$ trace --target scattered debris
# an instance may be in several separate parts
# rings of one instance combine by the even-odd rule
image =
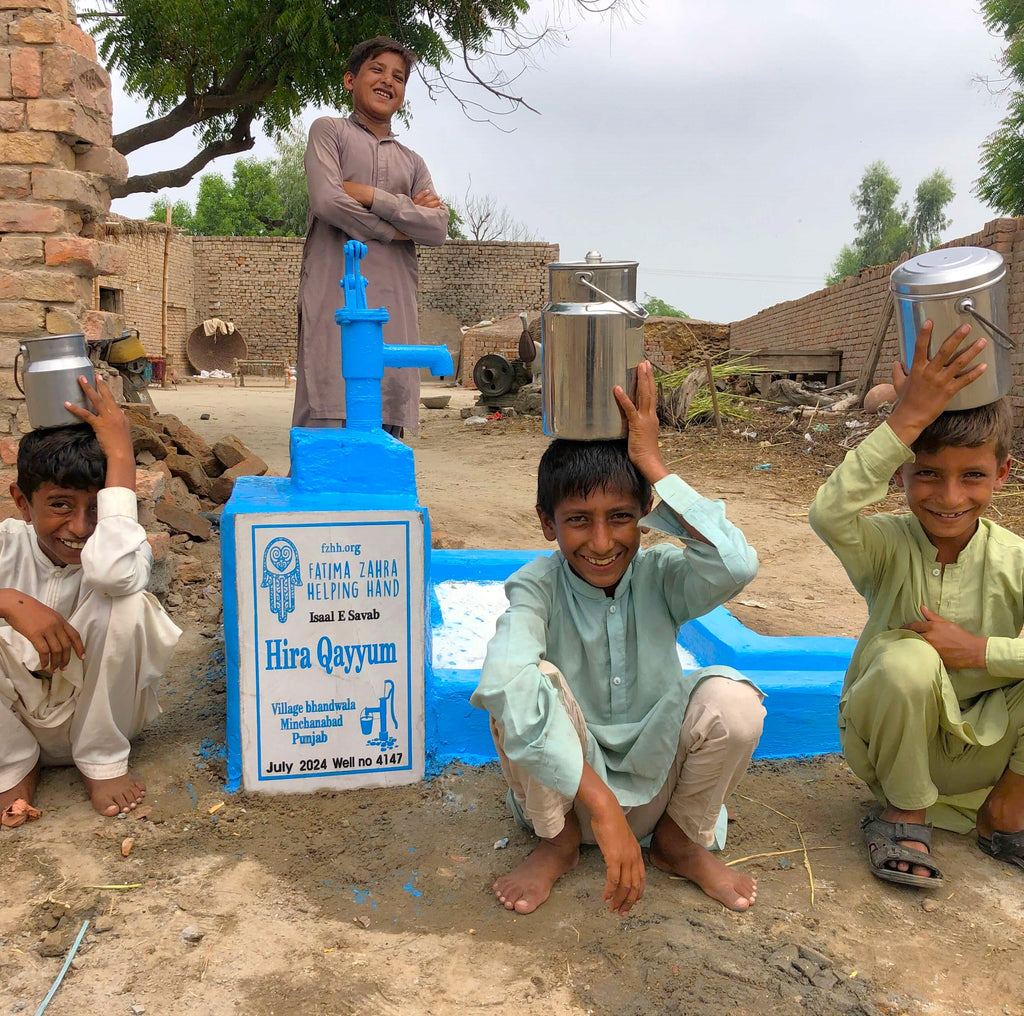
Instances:
[[[127,858],[131,852],[135,841],[133,837],[126,837],[121,844],[121,853],[122,857]]]
[[[504,837],[494,842],[493,847],[494,850],[499,850],[507,848],[509,841],[509,837]]]
[[[36,1016],[40,1016],[48,1006],[62,982],[64,977],[71,965],[84,937],[86,931],[89,926],[89,921],[85,919],[61,969],[51,987],[36,1011]]]
[[[35,808],[22,798],[18,798],[0,814],[0,827],[11,829],[17,828],[29,821],[40,819],[41,811]]]
[[[191,944],[198,944],[205,937],[205,933],[201,931],[196,925],[189,925],[180,932],[180,938],[185,942]]]

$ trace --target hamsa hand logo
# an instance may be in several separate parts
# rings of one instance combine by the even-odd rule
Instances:
[[[263,576],[261,586],[269,590],[269,606],[283,624],[295,607],[295,587],[301,586],[300,565],[298,551],[294,544],[286,538],[279,537],[272,540],[265,549],[263,560]]]

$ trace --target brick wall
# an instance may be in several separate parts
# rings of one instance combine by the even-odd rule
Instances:
[[[841,381],[856,378],[864,362],[882,311],[894,264],[870,268],[831,287],[825,288],[799,299],[776,305],[730,325],[730,348],[738,350],[800,350],[839,349],[843,352]],[[1024,333],[1024,218],[1001,218],[988,223],[977,233],[948,242],[942,246],[972,246],[995,249],[1007,260],[1009,268],[1009,313],[1011,334],[1018,336]],[[1017,426],[1024,426],[1024,347],[1023,343],[1014,356],[1014,386],[1010,396]],[[887,332],[875,376],[875,382],[888,381],[892,362],[899,356],[896,324],[893,320]]]
[[[3,0],[0,4],[0,226],[0,365],[12,365],[21,338],[81,331],[90,339],[108,335],[116,322],[93,308],[95,279],[123,269],[119,251],[104,242],[94,223],[110,209],[110,185],[125,179],[128,163],[111,148],[111,95],[109,74],[97,63],[95,43],[76,23],[74,5],[65,0]],[[9,387],[14,378],[0,382],[0,390]]]
[[[250,357],[296,361],[296,303],[303,238],[243,237],[194,237],[172,231],[169,262],[168,353],[179,370],[185,363],[185,342],[195,326],[210,316],[232,320],[246,340]],[[450,240],[439,248],[420,248],[420,307],[443,310],[466,324],[528,310],[537,312],[547,300],[547,264],[558,259],[558,245],[543,243],[477,243]],[[161,299],[165,226],[157,223],[112,222],[106,239],[118,247],[129,262],[123,274],[102,281],[101,285],[121,293],[125,322],[139,328],[148,355],[161,354]]]
[[[297,330],[296,298],[299,281],[303,238],[257,237],[244,238],[198,236],[193,238],[195,288],[193,309],[195,324],[211,316],[233,321],[247,342],[250,357],[286,361],[293,365],[296,360]]]
[[[466,326],[488,318],[495,319],[540,309],[547,301],[547,265],[559,259],[559,245],[546,243],[448,241],[439,248],[420,247],[418,251],[420,270],[419,298],[421,306],[451,313]]]
[[[124,273],[101,280],[98,289],[112,290],[111,299],[121,299],[124,325],[138,328],[143,345],[149,356],[160,356],[162,347],[161,299],[166,228],[163,224],[116,220],[108,226],[108,241],[116,245],[128,260]],[[193,238],[172,228],[167,243],[168,263],[167,355],[172,365],[180,370],[186,364],[185,341],[195,321],[193,290]]]

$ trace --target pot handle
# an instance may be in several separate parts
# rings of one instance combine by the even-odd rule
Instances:
[[[573,275],[575,280],[616,305],[632,318],[643,323],[650,316],[642,306],[638,312],[631,308],[594,285],[592,281],[593,275],[587,272],[577,272]]]
[[[24,347],[20,346],[15,358],[13,370],[15,383],[19,391],[24,395],[25,391],[18,377],[18,362],[24,352]]]
[[[1016,350],[1016,343],[1005,331],[978,312],[975,308],[973,300],[966,296],[957,302],[956,309],[959,313],[969,313],[990,331],[998,344],[1012,351]]]

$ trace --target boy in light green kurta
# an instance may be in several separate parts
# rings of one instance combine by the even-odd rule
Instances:
[[[1024,867],[1024,643],[1017,637],[1024,625],[1024,540],[981,516],[1009,474],[1010,410],[1004,400],[972,410],[943,412],[952,397],[982,373],[986,365],[969,366],[987,342],[984,338],[957,352],[971,328],[960,327],[929,360],[932,323],[924,322],[909,372],[898,363],[893,372],[899,400],[888,420],[852,451],[819,491],[809,514],[812,527],[835,553],[869,606],[869,618],[850,662],[839,706],[840,740],[848,763],[885,805],[879,817],[864,820],[872,873],[884,880],[925,887],[942,885],[942,873],[930,853],[931,829],[925,818],[964,833],[971,827],[960,811],[932,809],[943,798],[974,793],[979,847],[992,856]],[[905,491],[910,515],[860,515],[862,509],[886,497],[890,476]]]

